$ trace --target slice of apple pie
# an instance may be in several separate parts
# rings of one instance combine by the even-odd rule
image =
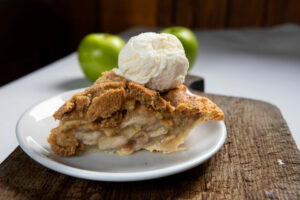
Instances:
[[[149,89],[140,84],[128,80],[111,72],[104,72],[101,77],[89,88],[74,95],[70,100],[65,102],[53,115],[55,119],[60,120],[58,127],[52,129],[48,141],[53,152],[58,155],[65,156],[70,156],[87,149],[97,149],[116,152],[123,156],[128,155],[143,149],[151,151],[156,151],[165,153],[169,153],[181,150],[179,145],[182,144],[190,131],[194,126],[201,122],[212,120],[222,120],[224,117],[222,110],[215,104],[205,97],[193,96],[188,94],[185,86],[181,85],[177,88],[164,93],[160,93],[154,90]]]

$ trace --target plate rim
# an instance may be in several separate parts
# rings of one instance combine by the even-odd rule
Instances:
[[[27,147],[20,134],[20,123],[26,114],[27,114],[36,107],[41,104],[48,100],[62,96],[81,90],[82,89],[75,89],[54,96],[43,100],[33,105],[23,112],[17,122],[15,131],[18,142],[23,151],[30,157],[35,161],[47,168],[52,170],[69,176],[90,180],[98,181],[121,182],[126,182],[147,180],[159,178],[164,177],[182,172],[195,167],[205,162],[214,155],[221,149],[225,142],[227,137],[227,130],[224,121],[214,121],[214,123],[218,123],[221,127],[222,131],[222,136],[216,143],[215,147],[211,150],[202,156],[196,158],[191,161],[178,164],[173,166],[142,172],[103,172],[92,170],[81,169],[71,166],[69,166],[48,158]]]

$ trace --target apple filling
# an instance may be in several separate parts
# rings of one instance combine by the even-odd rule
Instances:
[[[165,153],[181,150],[184,148],[178,148],[180,144],[182,144],[187,136],[190,129],[198,122],[200,122],[199,117],[185,118],[177,118],[168,114],[164,115],[149,108],[143,105],[137,105],[136,107],[126,113],[118,126],[106,128],[99,126],[100,123],[75,120],[69,121],[61,121],[58,127],[52,130],[52,132],[48,139],[52,149],[56,154],[64,156],[69,156],[74,154],[78,151],[82,151],[85,147],[88,149],[117,152],[122,156],[129,155],[139,150],[144,149],[151,151],[159,151]]]

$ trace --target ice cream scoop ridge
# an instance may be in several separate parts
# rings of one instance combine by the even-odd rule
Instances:
[[[114,72],[119,75],[124,77],[129,80],[137,82],[144,85],[149,88],[160,91],[166,91],[170,89],[178,87],[179,85],[183,83],[187,72],[189,63],[181,43],[175,36],[165,33],[158,34],[156,33],[149,32],[147,33],[143,33],[131,38],[121,51],[118,58],[118,62],[119,68],[115,68]]]

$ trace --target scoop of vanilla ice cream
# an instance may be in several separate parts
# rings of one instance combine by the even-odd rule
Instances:
[[[150,32],[146,33],[143,33],[131,38],[119,53],[118,62],[119,68],[115,68],[114,72],[119,75],[124,77],[129,80],[142,84],[149,88],[160,91],[165,91],[177,87],[183,83],[187,72],[189,64],[182,45],[178,38],[170,34],[164,33],[159,34]]]

